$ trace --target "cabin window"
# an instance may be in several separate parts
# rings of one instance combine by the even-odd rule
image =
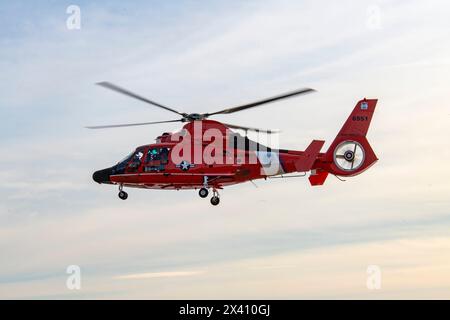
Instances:
[[[170,149],[166,147],[152,147],[148,149],[145,162],[146,162],[145,169],[144,169],[146,172],[163,171],[165,170],[165,166],[169,163],[169,155]]]
[[[160,161],[163,163],[167,164],[168,162],[169,152],[169,148],[163,147],[161,148],[150,148],[147,153],[146,159],[146,163],[154,161]]]

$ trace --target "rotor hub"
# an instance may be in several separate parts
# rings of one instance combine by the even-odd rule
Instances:
[[[223,114],[229,114],[245,110],[295,96],[306,94],[314,91],[316,91],[310,88],[304,88],[250,103],[228,108],[210,113],[184,113],[146,98],[109,82],[99,82],[98,85],[154,106],[176,114],[182,118],[172,120],[160,121],[133,123],[96,126],[88,126],[89,129],[99,129],[123,127],[138,126],[156,124],[166,123],[183,122],[181,123],[205,120],[211,116]],[[273,130],[266,130],[255,128],[227,124],[223,124],[229,128],[262,132],[269,133],[267,134],[278,132]]]
[[[190,113],[192,114],[188,114],[184,115],[184,119],[186,119],[188,121],[195,121],[204,120],[206,117],[202,114],[194,113]]]
[[[346,160],[350,162],[353,161],[353,160],[355,156],[353,151],[349,150],[347,150],[344,154],[345,161]]]

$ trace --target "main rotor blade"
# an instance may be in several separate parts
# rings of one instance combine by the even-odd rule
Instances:
[[[303,88],[301,89],[269,98],[251,103],[231,108],[226,109],[219,111],[211,113],[208,113],[204,114],[204,117],[208,117],[212,115],[221,114],[228,114],[240,111],[258,106],[269,103],[288,98],[312,92],[316,91],[315,90],[310,88]]]
[[[236,125],[225,123],[221,123],[224,125],[230,128],[235,129],[240,129],[246,131],[250,131],[261,132],[269,134],[279,133],[280,131],[281,130],[273,129],[263,129],[257,128],[247,127]]]
[[[111,125],[93,126],[88,126],[84,128],[92,129],[96,129],[115,128],[121,127],[140,126],[147,125],[164,123],[183,122],[183,120],[170,120],[166,121],[148,122],[142,123],[122,124]]]
[[[120,87],[108,82],[100,82],[96,84],[98,85],[108,89],[118,92],[131,97],[147,103],[158,107],[175,113],[182,116],[185,116],[185,114],[178,112],[178,111],[160,104],[138,95],[132,92]]]

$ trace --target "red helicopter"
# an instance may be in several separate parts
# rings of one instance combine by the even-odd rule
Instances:
[[[313,92],[313,89],[306,88],[247,104],[210,113],[183,113],[148,99],[108,82],[100,82],[99,85],[179,115],[180,119],[174,120],[113,125],[91,126],[86,128],[93,129],[101,129],[177,122],[186,123],[180,131],[173,133],[164,133],[156,139],[156,143],[137,147],[131,154],[112,167],[97,171],[93,175],[93,179],[96,183],[119,185],[119,199],[126,200],[129,196],[122,188],[127,187],[168,190],[199,189],[200,198],[207,198],[211,189],[213,195],[210,200],[215,207],[220,201],[218,190],[230,185],[261,179],[293,176],[289,174],[310,172],[309,181],[312,186],[323,185],[329,173],[339,177],[355,176],[366,170],[378,160],[366,137],[371,120],[377,103],[377,99],[364,99],[358,102],[334,140],[326,152],[321,152],[324,141],[314,139],[304,151],[273,149],[230,130],[239,129],[246,131],[254,131],[271,134],[277,131],[239,126],[210,120],[210,116],[233,113],[288,98]]]

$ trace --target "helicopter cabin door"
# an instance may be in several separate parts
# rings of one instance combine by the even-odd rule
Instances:
[[[164,171],[169,162],[169,157],[170,149],[166,147],[150,147],[147,152],[145,159],[144,168],[144,172],[160,172]]]

